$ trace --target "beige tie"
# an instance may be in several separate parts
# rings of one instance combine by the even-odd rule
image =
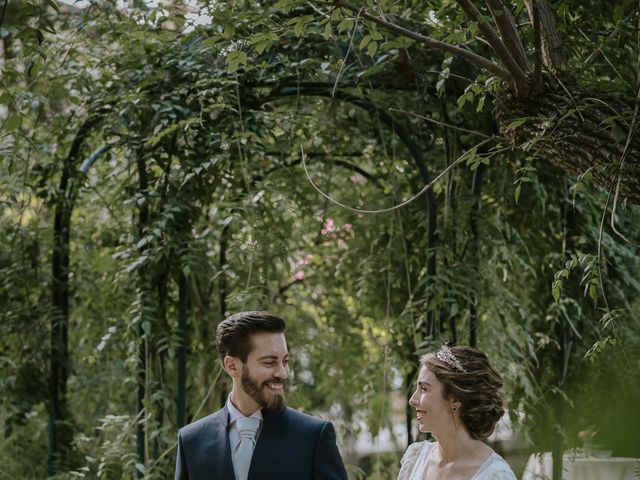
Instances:
[[[239,434],[240,440],[233,454],[233,463],[236,480],[248,480],[248,474],[251,463],[252,456],[255,445],[256,434],[260,424],[260,420],[253,417],[244,417],[236,420],[236,427]]]

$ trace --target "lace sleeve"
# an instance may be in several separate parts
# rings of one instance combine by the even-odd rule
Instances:
[[[495,472],[491,475],[490,480],[516,480],[516,478],[514,474],[511,470],[501,470]]]
[[[492,461],[487,475],[486,476],[480,476],[478,480],[486,479],[487,480],[517,480],[511,468],[507,462],[503,458],[499,456],[494,454],[495,456],[494,460]]]
[[[417,442],[410,445],[405,452],[401,460],[401,465],[397,480],[409,480],[420,453],[422,447],[424,442]]]

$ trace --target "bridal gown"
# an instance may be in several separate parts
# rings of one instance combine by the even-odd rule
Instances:
[[[428,458],[436,449],[437,442],[430,442],[425,441],[414,443],[408,447],[401,461],[401,468],[397,480],[423,480]],[[473,476],[470,480],[517,480],[508,463],[498,454],[492,451],[489,457]]]

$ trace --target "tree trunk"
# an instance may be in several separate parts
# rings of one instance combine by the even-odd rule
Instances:
[[[138,328],[139,343],[138,348],[138,386],[136,404],[137,419],[136,438],[136,450],[139,464],[146,466],[146,441],[145,434],[146,414],[145,410],[147,361],[146,333],[143,327],[146,314],[147,294],[147,266],[141,266],[139,273],[139,279],[140,285],[139,290],[140,318]],[[147,197],[148,183],[146,165],[143,152],[138,150],[136,161],[139,185],[139,191],[144,197],[144,201],[140,206],[138,224],[138,240],[144,238],[149,220],[149,207]],[[136,478],[142,478],[145,473],[136,468]],[[141,257],[148,246],[144,245],[138,250]]]
[[[633,130],[627,149],[625,145],[631,128],[621,120],[612,120],[622,112],[634,111],[629,101],[616,94],[592,94],[572,89],[568,93],[560,86],[547,83],[546,93],[527,102],[518,101],[510,94],[506,93],[496,99],[496,114],[502,134],[509,139],[511,144],[536,158],[546,161],[571,174],[578,175],[590,171],[594,182],[614,193],[619,176],[619,196],[635,204],[640,203],[640,140]]]
[[[49,386],[50,390],[48,440],[48,475],[56,474],[65,462],[66,455],[70,449],[73,436],[70,414],[66,400],[69,365],[68,332],[69,326],[69,280],[71,216],[78,188],[76,164],[84,141],[96,121],[95,117],[84,122],[77,134],[64,161],[56,201],[54,220],[52,263],[52,301],[50,351],[50,367]]]
[[[187,297],[188,293],[186,276],[181,270],[178,277],[179,298],[178,303],[178,334],[180,341],[177,358],[178,362],[177,375],[177,425],[179,429],[186,424],[186,374],[187,352]]]

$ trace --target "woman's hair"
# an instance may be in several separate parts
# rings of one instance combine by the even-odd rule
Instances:
[[[459,410],[461,420],[473,439],[482,439],[488,437],[493,431],[497,422],[504,413],[503,402],[498,390],[503,386],[502,378],[490,364],[485,354],[474,348],[463,346],[455,346],[451,347],[443,346],[438,352],[426,354],[420,357],[420,363],[431,371],[443,385],[443,394],[445,398],[453,398],[461,403]]]

